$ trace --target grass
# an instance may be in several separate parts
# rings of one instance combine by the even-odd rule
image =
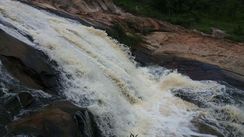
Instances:
[[[232,40],[235,41],[240,42],[244,42],[244,23],[242,22],[236,22],[220,21],[212,19],[202,19],[201,22],[194,24],[191,28],[197,29],[203,32],[207,33],[211,33],[211,28],[213,27],[218,28],[225,31],[228,35],[227,38]]]

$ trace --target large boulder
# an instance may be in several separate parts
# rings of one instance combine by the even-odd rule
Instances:
[[[95,123],[94,118],[90,112],[86,109],[82,109],[78,107],[67,101],[57,101],[43,108],[36,112],[27,115],[7,125],[8,132],[8,136],[25,135],[31,136],[46,137],[101,137],[101,136],[100,132]]]
[[[53,94],[57,94],[57,91],[60,86],[59,84],[58,77],[58,71],[54,68],[56,67],[56,63],[54,61],[50,61],[46,55],[40,51],[35,49],[20,41],[12,37],[6,33],[4,31],[0,30],[0,59],[3,64],[7,69],[10,74],[17,79],[23,84],[30,88],[39,89],[41,89]]]

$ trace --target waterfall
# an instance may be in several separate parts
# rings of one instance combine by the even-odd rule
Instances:
[[[97,117],[97,123],[105,136],[109,136],[128,137],[130,133],[137,134],[141,137],[176,137],[191,136],[213,136],[211,135],[197,133],[191,121],[200,111],[198,107],[179,98],[174,96],[171,92],[172,89],[191,89],[196,92],[210,89],[217,90],[224,87],[216,82],[207,81],[203,82],[193,80],[176,72],[161,68],[153,67],[136,67],[135,63],[129,54],[127,48],[111,38],[104,31],[85,26],[76,21],[60,17],[39,9],[34,8],[16,1],[8,0],[0,0],[0,28],[4,31],[16,38],[39,50],[43,51],[50,59],[58,63],[58,69],[61,74],[61,80],[63,88],[60,94],[64,95],[68,100],[72,100],[78,105],[82,107],[86,107]],[[155,72],[160,70],[160,75]],[[32,40],[25,36],[31,36]]]

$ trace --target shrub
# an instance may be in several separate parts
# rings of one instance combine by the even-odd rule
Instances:
[[[116,24],[111,28],[113,29],[107,30],[108,35],[116,39],[121,43],[126,45],[130,47],[133,46],[134,46],[140,43],[141,41],[142,43],[142,39],[141,36],[138,35],[132,32],[133,31],[128,32],[124,31],[127,30],[123,27],[124,26],[120,24]]]

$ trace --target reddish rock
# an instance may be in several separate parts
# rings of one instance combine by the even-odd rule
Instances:
[[[142,42],[131,48],[138,60],[144,63],[147,62],[163,64],[166,61],[173,61],[175,58],[183,60],[191,60],[218,66],[221,68],[225,75],[234,79],[244,82],[244,43],[236,43],[223,39],[213,38],[216,37],[223,37],[221,32],[218,30],[213,36],[204,34],[195,30],[187,30],[179,26],[173,25],[165,22],[150,18],[135,16],[122,10],[113,3],[112,0],[96,0],[92,1],[86,0],[73,0],[69,1],[65,0],[64,1],[54,0],[21,0],[30,4],[47,9],[52,9],[52,11],[63,12],[76,17],[97,28],[108,29],[112,29],[114,24],[123,24],[125,32],[133,32],[143,37]]]
[[[155,62],[159,62],[160,63],[168,61],[174,61],[175,58],[180,58],[186,60],[198,61],[201,62],[214,65],[220,67],[225,74],[234,79],[244,82],[244,43],[235,43],[225,40],[216,39],[208,37],[201,36],[200,34],[190,33],[157,32],[155,32],[145,37],[146,43],[139,45],[142,47],[144,47],[144,49],[149,49],[149,51],[147,50],[148,56],[151,56]]]

